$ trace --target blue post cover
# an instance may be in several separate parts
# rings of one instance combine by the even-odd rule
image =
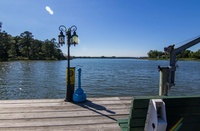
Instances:
[[[82,102],[86,101],[86,94],[85,94],[83,89],[81,87],[81,68],[79,68],[78,71],[78,87],[74,94],[73,95],[73,101],[75,102],[79,102],[77,103]]]

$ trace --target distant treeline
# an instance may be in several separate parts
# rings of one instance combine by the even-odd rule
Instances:
[[[26,31],[22,33],[18,36],[12,36],[7,33],[8,32],[2,31],[4,32],[0,32],[0,61],[15,60],[20,59],[39,60],[57,60],[66,59],[63,54],[61,50],[59,48],[59,44],[57,43],[55,38],[53,38],[50,40],[46,39],[48,40],[43,41],[36,39],[32,38],[34,37],[32,33],[28,31]]]
[[[198,51],[194,52],[190,50],[186,50],[178,54],[177,55],[178,58],[187,58],[191,59],[189,58],[194,59],[200,59],[200,48]],[[154,50],[150,50],[148,53],[148,58],[169,58],[169,54],[167,54],[161,51]]]
[[[112,57],[108,56],[99,56],[95,57],[91,56],[75,56],[71,57],[74,59],[75,58],[85,58],[94,59],[92,58],[97,59],[147,59],[147,57],[124,57],[110,56]]]

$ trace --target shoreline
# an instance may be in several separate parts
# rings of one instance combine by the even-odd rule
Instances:
[[[166,58],[156,58],[140,57],[113,57],[115,56],[111,57],[102,56],[100,57],[84,56],[80,56],[76,57],[77,56],[73,56],[72,55],[71,60],[76,59],[134,59],[149,60],[169,60],[169,58],[165,59]],[[68,60],[66,59],[59,59],[61,60],[55,59],[35,59],[21,58],[22,59],[18,58],[15,59],[11,58],[13,59],[9,59],[6,61],[0,61],[0,62],[15,61],[42,61],[40,60],[49,61],[53,61]],[[200,61],[200,59],[192,58],[180,58],[177,60],[182,61]]]

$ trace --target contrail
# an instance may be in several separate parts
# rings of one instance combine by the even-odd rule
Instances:
[[[46,10],[50,13],[49,14],[53,15],[54,14],[53,10],[50,10],[52,9],[48,6],[46,6]]]

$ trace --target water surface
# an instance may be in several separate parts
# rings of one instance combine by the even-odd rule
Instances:
[[[169,66],[169,61],[151,60],[127,59],[73,59],[71,62],[71,67],[82,68],[82,82],[81,84],[88,97],[95,97],[118,96],[158,95],[159,78],[158,65],[165,66]],[[66,71],[67,61],[10,61],[8,62],[0,62],[0,99],[34,99],[57,98],[65,98],[66,90]],[[196,61],[178,61],[178,66],[176,73],[176,81],[175,79],[176,86],[169,91],[169,95],[196,95],[200,94],[200,87],[199,89],[200,81],[200,62]],[[77,84],[78,72],[76,72],[76,83],[75,87],[77,88]]]

